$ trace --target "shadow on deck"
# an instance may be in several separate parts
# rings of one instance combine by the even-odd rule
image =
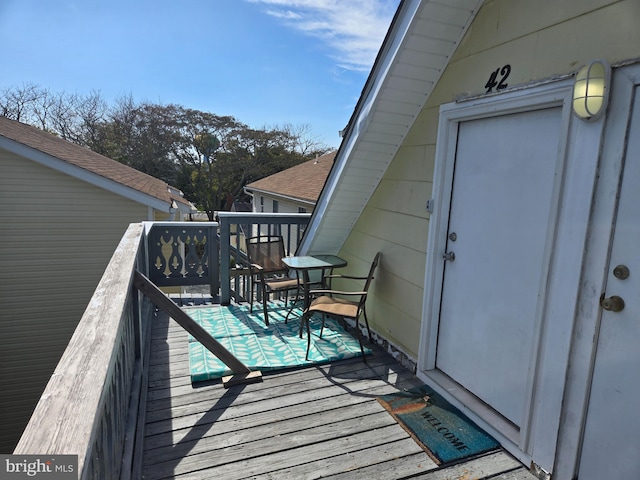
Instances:
[[[161,312],[156,312],[152,329],[150,365],[144,448],[144,479],[171,478],[215,478],[227,480],[250,478],[304,479],[317,478],[351,478],[384,479],[423,478],[432,480],[456,478],[529,480],[535,478],[524,466],[505,452],[495,452],[453,465],[439,468],[374,398],[379,396],[421,384],[420,380],[376,346],[365,364],[360,358],[296,369],[264,373],[264,382],[225,389],[219,380],[193,387],[190,379],[186,332]],[[206,295],[181,299],[183,304],[213,303]]]

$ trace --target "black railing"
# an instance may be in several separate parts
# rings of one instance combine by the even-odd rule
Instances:
[[[212,297],[218,294],[220,282],[219,271],[219,250],[218,223],[212,222],[151,222],[146,224],[147,245],[149,262],[148,267],[149,278],[155,285],[163,287],[168,286],[210,285]]]
[[[248,289],[251,288],[247,266],[246,248],[244,242],[247,237],[259,235],[282,235],[285,242],[285,254],[290,255],[295,254],[310,218],[310,214],[258,213],[245,213],[219,212],[220,262],[220,300],[222,304],[229,304],[232,298],[236,301],[245,301],[248,296]]]

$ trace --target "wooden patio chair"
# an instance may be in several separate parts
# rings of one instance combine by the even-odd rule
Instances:
[[[306,327],[308,339],[306,358],[308,360],[311,341],[311,335],[309,323],[309,319],[314,312],[318,312],[322,314],[322,324],[320,334],[320,339],[322,336],[326,315],[341,318],[351,318],[355,320],[357,333],[361,351],[364,359],[364,353],[359,325],[359,319],[361,315],[364,317],[369,339],[371,340],[371,334],[367,316],[366,315],[366,302],[367,296],[371,283],[374,278],[374,273],[382,255],[378,251],[370,267],[369,274],[365,277],[336,274],[324,277],[329,280],[336,278],[342,278],[360,280],[364,280],[364,288],[360,291],[341,291],[329,289],[315,290],[310,290],[310,295],[316,296],[304,313],[303,317],[303,321]],[[350,299],[341,297],[350,297]]]
[[[250,288],[250,311],[253,312],[254,294],[254,289],[259,287],[261,291],[265,324],[269,326],[268,309],[269,294],[279,292],[285,292],[285,306],[288,299],[288,291],[296,289],[296,296],[299,296],[302,283],[295,275],[293,279],[290,275],[290,269],[281,261],[285,256],[283,236],[264,235],[246,238],[246,248],[252,284]],[[286,322],[293,306],[287,312]]]

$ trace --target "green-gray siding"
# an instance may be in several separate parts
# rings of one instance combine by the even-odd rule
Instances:
[[[115,248],[130,223],[148,220],[148,207],[8,152],[0,149],[0,203],[2,207],[0,234],[0,403],[0,453],[10,453],[71,336]]]

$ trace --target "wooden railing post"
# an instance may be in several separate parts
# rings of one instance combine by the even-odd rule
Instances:
[[[217,237],[219,224],[214,222],[209,228],[208,234],[209,260],[209,268],[210,290],[211,296],[215,298],[219,293],[220,289],[220,251],[219,242]]]
[[[223,215],[220,215],[220,303],[223,305],[229,305],[231,297],[230,272],[230,222],[228,218]]]

